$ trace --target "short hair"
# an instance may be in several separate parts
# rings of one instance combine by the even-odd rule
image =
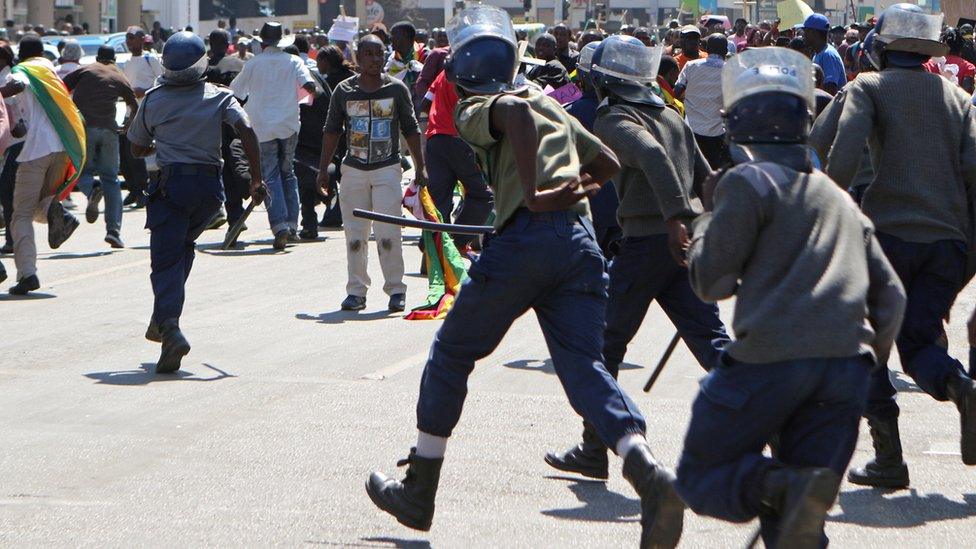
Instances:
[[[43,55],[43,43],[38,35],[33,33],[29,33],[24,35],[19,44],[19,56],[21,60],[27,59],[33,57],[37,57]]]
[[[126,36],[135,36],[140,37],[145,35],[145,30],[140,26],[133,25],[127,28],[126,32]]]
[[[535,44],[536,48],[540,42],[546,42],[551,43],[554,47],[556,44],[556,39],[552,34],[548,33],[541,33],[536,37]]]
[[[400,32],[404,33],[411,41],[415,40],[416,36],[416,27],[412,23],[405,21],[401,21],[394,24],[390,29],[390,34],[396,32]]]
[[[309,53],[310,46],[307,35],[303,34],[299,34],[295,36],[294,45],[300,53]]]
[[[659,74],[663,74],[668,73],[675,70],[680,70],[680,67],[676,60],[670,55],[663,55],[661,59],[658,72]]]
[[[63,61],[78,62],[81,58],[83,54],[82,48],[77,40],[73,39],[63,41],[64,45],[60,55]]]

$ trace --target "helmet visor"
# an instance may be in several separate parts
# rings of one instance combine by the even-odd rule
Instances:
[[[813,109],[815,84],[812,63],[806,56],[796,51],[779,47],[767,47],[746,50],[726,62],[722,74],[722,85],[724,106],[727,111],[739,100],[755,94],[771,92],[789,93],[798,96],[807,102],[809,108]]]
[[[509,15],[501,9],[487,5],[479,4],[463,10],[446,25],[446,31],[451,48],[456,51],[473,38],[496,37],[511,43],[513,48],[517,48],[516,35]]]
[[[591,70],[624,80],[642,83],[655,82],[663,53],[663,46],[647,47],[642,44],[629,41],[608,39],[601,43],[602,53],[597,62],[592,64]]]

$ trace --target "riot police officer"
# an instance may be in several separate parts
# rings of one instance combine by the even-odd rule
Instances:
[[[156,153],[162,176],[150,186],[146,226],[150,230],[151,280],[154,296],[154,308],[146,337],[152,341],[162,341],[162,351],[156,367],[157,373],[178,371],[182,359],[191,348],[178,326],[184,303],[184,288],[193,263],[195,242],[225,199],[221,176],[221,123],[230,124],[237,131],[249,161],[252,199],[260,200],[262,180],[257,139],[242,108],[231,92],[205,82],[204,75],[207,68],[206,48],[202,39],[190,32],[180,32],[172,36],[164,45],[162,61],[164,72],[153,89],[147,92],[127,133],[135,156],[143,157]]]

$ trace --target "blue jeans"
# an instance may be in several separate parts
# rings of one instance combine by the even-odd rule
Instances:
[[[215,168],[215,175],[184,175],[178,172],[180,165],[164,168],[162,176],[157,180],[150,183],[146,226],[150,231],[151,282],[154,295],[153,319],[158,323],[181,316],[185,297],[185,283],[190,273],[194,258],[195,241],[206,228],[224,200],[222,181]]]
[[[645,422],[639,410],[604,367],[601,351],[607,296],[607,279],[604,260],[596,244],[591,225],[577,214],[569,212],[534,214],[524,209],[519,211],[503,230],[488,240],[483,252],[471,268],[454,305],[436,336],[422,377],[417,413],[417,426],[420,431],[442,437],[450,436],[460,417],[467,390],[467,381],[476,361],[489,355],[497,346],[514,321],[531,309],[535,311],[551,355],[555,371],[574,410],[593,425],[600,438],[611,448],[626,434],[645,432]]]
[[[963,364],[948,354],[947,350],[938,343],[944,334],[943,319],[949,311],[964,281],[966,260],[964,242],[945,240],[927,244],[907,242],[887,234],[877,232],[877,237],[887,258],[897,273],[906,291],[907,300],[904,318],[896,343],[903,370],[910,376],[921,389],[939,401],[947,401],[946,382],[950,375],[964,374]],[[867,417],[882,419],[897,417],[900,412],[895,400],[896,390],[892,384],[886,365],[882,365],[873,373],[866,412]]]
[[[265,182],[269,190],[270,201],[266,204],[269,222],[272,232],[276,234],[283,230],[297,231],[299,212],[298,180],[294,172],[293,163],[298,137],[297,133],[286,139],[277,139],[260,143],[260,150],[262,173]]]
[[[105,223],[107,232],[118,234],[121,227],[123,205],[120,186],[118,178],[120,158],[119,141],[119,135],[117,131],[104,128],[86,126],[86,163],[78,182],[78,187],[90,199],[94,184],[94,177],[97,172],[99,183],[105,198]]]
[[[676,489],[679,495],[696,513],[734,522],[746,522],[759,514],[767,547],[774,541],[778,518],[760,503],[763,476],[772,467],[828,467],[840,476],[845,472],[854,450],[867,392],[869,372],[874,362],[867,355],[844,358],[795,360],[762,364],[741,363],[724,354],[719,365],[702,379],[699,393],[693,404],[692,415],[677,470]],[[761,452],[774,434],[780,434],[780,446],[777,459],[766,457]]]
[[[667,243],[667,234],[624,238],[609,268],[610,284],[606,331],[603,351],[608,371],[616,377],[619,365],[623,361],[627,346],[638,331],[653,300],[657,300],[701,366],[708,371],[714,366],[722,349],[730,341],[715,305],[702,302],[692,290],[687,269],[680,266],[672,259]]]

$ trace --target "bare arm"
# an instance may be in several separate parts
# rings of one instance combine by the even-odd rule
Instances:
[[[422,147],[419,133],[415,133],[405,137],[405,139],[413,161],[415,170],[415,177],[420,185],[426,185],[426,173]]]
[[[341,137],[341,133],[335,133],[325,132],[323,136],[322,150],[321,150],[319,166],[319,173],[317,178],[317,182],[324,195],[328,196],[330,192],[330,183],[328,173],[328,168],[334,157]]]

